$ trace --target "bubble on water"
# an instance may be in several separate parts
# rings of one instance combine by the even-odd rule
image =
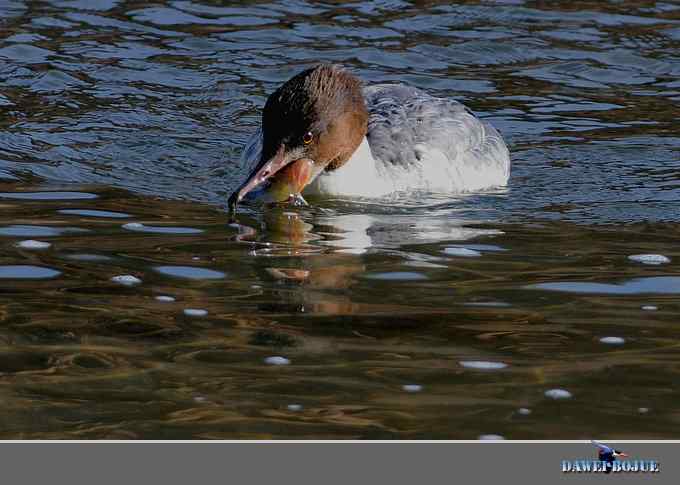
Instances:
[[[670,263],[671,259],[663,255],[657,254],[637,254],[628,256],[628,259],[637,262],[644,264],[655,265],[665,264]]]
[[[49,279],[60,275],[62,272],[49,268],[31,265],[0,265],[0,279]]]
[[[264,361],[266,364],[279,366],[282,365],[288,365],[292,362],[290,360],[284,357],[280,356],[271,356],[266,358],[265,357]]]
[[[502,362],[480,361],[460,361],[459,364],[463,367],[472,369],[483,370],[494,370],[503,369],[509,366],[507,364]]]
[[[170,296],[162,295],[158,295],[160,296],[156,296],[155,299],[160,302],[175,302],[176,300],[174,297]]]
[[[530,415],[532,412],[532,410],[528,408],[519,408],[517,411],[517,413],[521,415],[526,416]]]
[[[599,339],[600,342],[605,344],[614,345],[621,345],[625,343],[625,339],[620,337],[609,336],[607,337],[603,337]]]
[[[195,317],[203,317],[208,315],[208,311],[204,309],[198,309],[188,308],[183,310],[183,312],[186,316]]]
[[[448,247],[444,249],[444,253],[450,256],[461,257],[479,257],[482,255],[479,251],[462,247]]]
[[[680,277],[674,276],[658,276],[654,277],[636,278],[617,283],[579,282],[573,281],[542,283],[524,286],[523,288],[573,293],[596,294],[626,295],[645,294],[680,294]]]
[[[414,272],[381,272],[379,273],[367,273],[363,276],[368,279],[391,281],[417,281],[429,279],[426,275],[420,273]]]
[[[637,409],[640,414],[647,414],[649,412],[649,408],[645,407],[641,407]]]
[[[81,209],[63,209],[58,211],[59,213],[67,215],[74,215],[84,217],[90,217],[113,218],[128,218],[132,216],[126,213],[110,211],[101,210]]]
[[[96,198],[99,196],[91,193],[81,192],[55,191],[43,191],[41,192],[0,192],[0,198],[23,200],[69,200],[92,199]]]
[[[654,311],[658,310],[658,307],[653,305],[645,305],[641,307],[642,310],[649,311]]]
[[[570,399],[572,396],[571,392],[564,389],[560,389],[556,388],[557,389],[551,389],[544,392],[545,396],[552,399],[559,400],[566,399]]]
[[[16,243],[15,245],[20,248],[24,249],[35,250],[39,250],[46,249],[51,247],[51,243],[42,241],[32,240],[24,240]]]
[[[288,410],[294,412],[298,412],[302,410],[303,408],[303,406],[299,404],[291,404],[287,405],[287,407]]]
[[[402,389],[407,392],[412,393],[416,393],[422,391],[423,387],[422,385],[416,384],[407,384],[402,386]]]
[[[89,232],[89,230],[73,227],[54,227],[48,226],[26,225],[17,224],[19,225],[0,226],[0,236],[29,237],[47,237],[58,236],[65,233],[78,233]]]
[[[163,226],[154,226],[137,223],[127,223],[122,226],[124,229],[132,231],[140,232],[164,234],[188,235],[195,234],[199,234],[204,232],[203,230],[195,228],[187,227]]]
[[[186,266],[158,266],[153,269],[164,275],[179,278],[199,280],[222,279],[226,277],[226,274],[222,272],[206,268]]]
[[[480,435],[477,440],[488,441],[501,441],[506,439],[503,436],[495,434],[483,434],[485,435]]]
[[[111,281],[126,286],[132,286],[137,285],[142,283],[142,280],[138,278],[133,275],[118,275],[111,278]]]

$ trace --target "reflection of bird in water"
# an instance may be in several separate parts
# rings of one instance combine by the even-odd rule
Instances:
[[[294,76],[269,97],[263,109],[262,125],[245,147],[242,163],[250,175],[231,196],[229,202],[232,212],[245,196],[256,191],[268,202],[296,201],[303,203],[301,192],[329,196],[380,197],[399,191],[423,190],[450,194],[506,185],[511,170],[508,150],[500,134],[489,124],[480,120],[467,108],[456,100],[434,97],[419,89],[399,84],[385,84],[363,87],[360,80],[344,69],[331,65],[319,65]]]
[[[465,227],[465,224],[475,221],[464,221],[450,216],[444,217],[429,217],[422,214],[408,215],[366,214],[359,213],[345,214],[316,214],[308,212],[298,213],[291,211],[272,210],[264,213],[259,235],[253,227],[245,231],[241,225],[241,233],[247,233],[247,240],[277,243],[299,251],[354,254],[365,254],[375,247],[384,250],[397,250],[406,245],[452,241],[460,242],[481,237],[502,234],[500,230]],[[275,250],[278,255],[282,251]]]
[[[253,244],[251,255],[257,258],[256,268],[262,279],[275,283],[267,291],[275,298],[269,298],[263,310],[301,313],[346,314],[354,313],[356,306],[342,290],[348,289],[355,281],[354,276],[365,272],[366,268],[362,261],[353,256],[331,248],[335,241],[341,238],[342,230],[323,223],[311,216],[303,218],[301,214],[290,211],[273,210],[265,213],[258,229],[252,227],[246,230],[239,224],[239,234],[235,238],[245,243]],[[240,238],[244,234],[248,234],[248,238]]]
[[[275,298],[269,300],[267,310],[344,315],[366,312],[406,311],[414,305],[400,307],[378,303],[360,303],[350,296],[350,288],[361,280],[361,276],[367,271],[365,261],[361,256],[376,247],[422,266],[446,259],[442,256],[403,250],[404,245],[443,240],[455,240],[460,241],[485,235],[499,234],[496,230],[463,227],[460,221],[450,218],[437,217],[432,219],[403,215],[349,214],[316,213],[309,210],[294,211],[275,209],[264,213],[257,226],[238,225],[239,233],[235,238],[247,244],[252,244],[251,256],[257,258],[255,267],[263,280],[275,282],[269,291],[275,292]]]
[[[612,470],[614,461],[619,457],[624,458],[629,456],[627,454],[606,445],[602,443],[592,440],[591,443],[598,447],[598,454],[599,460],[605,463],[605,473],[610,473]]]

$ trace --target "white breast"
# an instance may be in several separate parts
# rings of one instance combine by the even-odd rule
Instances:
[[[449,155],[437,147],[418,144],[412,148],[418,153],[418,162],[409,165],[391,164],[377,160],[373,157],[370,146],[366,138],[347,163],[334,171],[321,173],[305,190],[304,195],[315,195],[359,197],[373,198],[385,196],[395,192],[422,191],[445,193],[461,193],[503,186],[508,183],[510,164],[508,150],[498,134],[490,138],[484,150],[463,151]]]
[[[367,139],[364,137],[362,143],[349,160],[339,168],[331,172],[324,172],[317,176],[314,181],[305,188],[304,195],[346,196],[355,197],[381,197],[395,191],[393,184],[386,175],[383,167],[373,159]]]

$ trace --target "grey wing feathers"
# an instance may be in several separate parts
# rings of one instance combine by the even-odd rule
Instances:
[[[370,115],[367,137],[374,157],[382,163],[407,167],[420,162],[423,149],[441,151],[452,161],[459,160],[463,163],[475,164],[477,163],[505,165],[509,173],[509,158],[507,148],[500,135],[493,127],[481,121],[464,105],[454,100],[434,97],[416,88],[397,84],[381,84],[364,88],[364,94]]]

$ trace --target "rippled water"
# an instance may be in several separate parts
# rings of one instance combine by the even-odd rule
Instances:
[[[675,124],[680,100],[680,4],[649,1],[573,2],[560,1],[436,2],[387,0],[375,2],[141,2],[71,0],[42,2],[0,1],[0,208],[0,420],[0,438],[474,438],[499,435],[509,439],[598,438],[676,438],[680,374],[679,332],[680,140]],[[400,81],[461,100],[500,129],[510,145],[514,166],[508,189],[456,197],[411,193],[386,201],[319,201],[305,210],[246,211],[236,224],[227,224],[224,199],[239,181],[238,151],[257,124],[266,95],[293,74],[320,60],[344,63],[368,82]]]

